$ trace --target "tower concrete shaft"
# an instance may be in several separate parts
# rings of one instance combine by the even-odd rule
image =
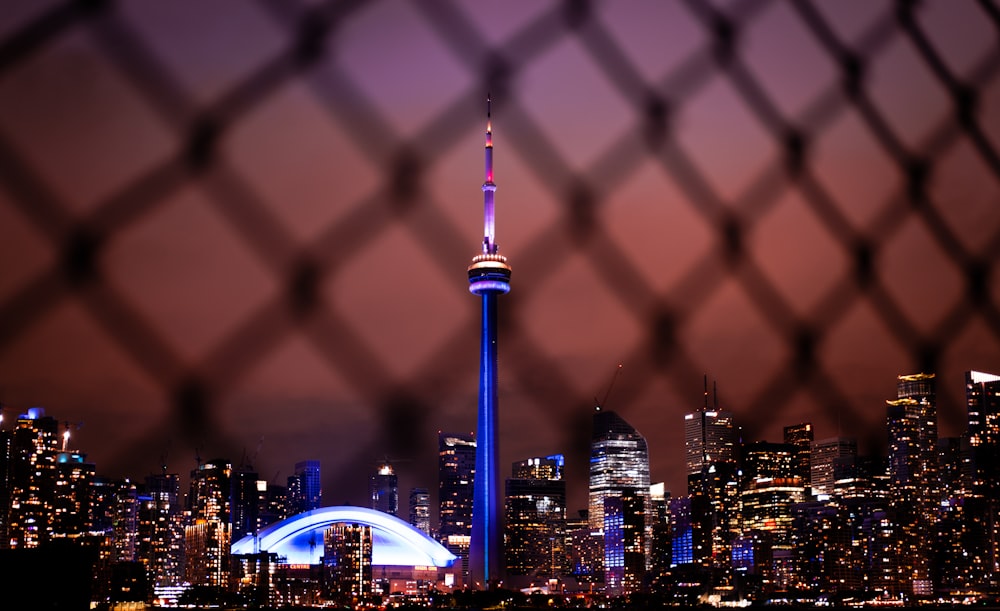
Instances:
[[[494,193],[497,187],[493,181],[492,134],[490,101],[488,97],[487,126],[485,148],[485,181],[482,187],[484,198],[484,234],[481,254],[474,257],[468,271],[471,292],[482,298],[481,359],[477,427],[476,471],[474,478],[473,515],[470,548],[470,586],[478,588],[487,588],[502,580],[502,531],[500,507],[503,501],[500,485],[499,460],[497,358],[497,296],[509,292],[511,269],[504,256],[499,254],[495,238]]]

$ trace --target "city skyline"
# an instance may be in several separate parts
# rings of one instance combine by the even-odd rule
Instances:
[[[279,469],[275,479],[266,478],[266,473],[258,473],[270,484],[288,485],[288,491],[304,511],[318,507],[339,505],[375,508],[375,499],[383,496],[386,484],[378,483],[380,492],[376,495],[376,481],[387,475],[391,477],[398,514],[398,498],[416,489],[430,490],[431,523],[440,527],[440,517],[437,510],[441,499],[438,486],[444,482],[438,477],[444,472],[444,449],[465,446],[473,448],[464,459],[450,458],[448,462],[455,462],[449,469],[458,469],[456,478],[473,467],[476,444],[474,433],[438,432],[439,451],[424,459],[434,462],[438,472],[433,481],[423,482],[415,480],[411,471],[403,482],[409,460],[394,465],[390,459],[385,458],[372,462],[364,475],[362,487],[340,495],[329,501],[321,499],[319,474],[323,460],[291,457],[286,461],[290,476],[286,478]],[[567,515],[595,506],[594,494],[603,505],[602,490],[619,488],[623,486],[645,489],[652,485],[662,485],[664,491],[676,497],[691,493],[691,476],[700,472],[685,466],[686,476],[675,484],[666,480],[653,470],[629,480],[621,480],[614,483],[607,481],[609,469],[634,470],[632,453],[638,451],[644,461],[667,448],[646,443],[644,435],[612,411],[591,408],[590,413],[599,427],[592,429],[592,444],[589,476],[567,483]],[[231,464],[236,474],[241,469],[254,469],[255,475],[259,471],[245,453],[240,458],[225,456],[195,456],[190,464],[174,470],[163,465],[149,472],[131,472],[121,475],[104,472],[96,461],[92,460],[88,446],[79,444],[78,437],[72,430],[78,423],[67,419],[65,414],[54,413],[38,405],[13,418],[6,414],[0,424],[0,431],[14,429],[18,418],[50,418],[58,428],[51,436],[58,436],[64,446],[64,451],[80,457],[82,461],[96,467],[96,476],[105,479],[125,478],[134,482],[141,482],[144,478],[168,474],[178,478],[183,490],[191,482],[187,475],[219,462]],[[880,452],[858,451],[859,437],[842,428],[836,435],[828,435],[810,422],[779,422],[779,431],[809,424],[810,432],[817,434],[811,444],[815,448],[850,448],[849,453],[839,449],[838,456],[868,457],[874,459],[885,459],[895,434],[887,428],[883,420],[883,431],[887,439],[886,447]],[[729,447],[722,461],[735,465],[741,450],[754,444],[782,445],[782,437],[739,437],[742,428],[738,413],[707,411],[714,421],[721,414],[730,433]],[[614,466],[596,467],[604,462],[605,449],[599,440],[613,433],[608,439],[628,440],[633,438],[638,442],[637,449],[625,450],[620,444],[616,451],[622,455],[613,460]],[[676,455],[671,460],[685,464],[689,463],[700,442],[688,434],[688,439],[681,449],[674,448]],[[971,369],[965,375],[963,387],[971,383],[981,384],[1000,380],[1000,375]],[[471,521],[471,483],[466,490],[449,492],[449,498],[455,495],[469,495],[469,505],[460,511],[459,523],[467,529]],[[515,477],[517,467],[531,457],[524,457],[511,462],[512,466],[503,465],[500,470],[501,481]],[[903,379],[922,379],[928,377],[940,383],[940,377],[933,374],[899,374],[892,384],[892,388],[900,388]],[[897,403],[907,399],[892,399],[888,394],[879,407],[883,409],[884,417],[890,420]],[[831,477],[828,467],[818,468],[814,463],[811,477],[820,482],[827,482]],[[702,414],[706,406],[697,406],[694,413],[684,415],[678,425],[689,427],[693,416]],[[548,459],[559,458],[559,480],[565,480],[563,473],[567,461],[560,455],[549,455]],[[933,440],[947,436],[926,436],[920,443],[933,445]],[[718,465],[718,455],[712,463]],[[447,455],[456,455],[452,449]],[[716,442],[715,447],[723,447]],[[379,505],[381,511],[387,510]]]
[[[1000,149],[996,21],[976,3],[925,2],[904,10],[890,3],[648,3],[626,11],[611,3],[372,3],[340,13],[263,3],[122,5],[93,18],[74,9],[52,29],[30,27],[59,7],[15,0],[0,22],[0,394],[8,419],[37,404],[83,427],[73,431],[94,462],[114,476],[136,468],[187,473],[195,457],[254,455],[261,474],[292,475],[287,455],[323,461],[325,502],[363,501],[371,465],[386,456],[400,460],[400,488],[433,487],[435,431],[474,431],[476,395],[475,337],[480,313],[462,285],[462,264],[480,218],[481,99],[492,90],[499,133],[503,252],[518,264],[518,291],[507,298],[500,322],[501,467],[526,456],[564,454],[571,509],[582,505],[593,397],[604,395],[618,362],[625,365],[607,404],[647,437],[653,479],[683,490],[685,462],[665,450],[685,443],[679,417],[699,408],[703,373],[719,381],[720,407],[741,419],[749,436],[780,441],[779,425],[811,420],[820,438],[835,437],[850,423],[864,453],[885,446],[881,402],[894,395],[893,376],[935,362],[941,434],[956,435],[964,419],[960,373],[1000,363],[1000,188],[988,151]],[[939,52],[943,70],[976,94],[965,99],[925,52]]]
[[[938,437],[935,374],[897,374],[895,398],[884,399],[886,456],[862,456],[844,439],[818,439],[810,423],[784,425],[782,442],[736,438],[733,414],[710,409],[706,380],[704,405],[684,418],[686,442],[680,449],[688,472],[687,493],[667,491],[661,483],[651,484],[647,444],[641,433],[612,411],[595,406],[591,447],[590,505],[601,509],[588,517],[568,511],[563,455],[536,456],[514,462],[506,482],[504,539],[508,542],[502,588],[508,595],[544,584],[546,596],[563,595],[580,605],[595,596],[645,598],[650,604],[789,601],[822,604],[835,600],[889,604],[995,601],[998,595],[996,453],[1000,443],[1000,374],[972,370],[965,373],[967,426],[961,438]],[[93,578],[91,586],[63,594],[73,597],[179,600],[206,586],[215,593],[236,592],[246,600],[300,602],[341,597],[408,597],[426,604],[430,593],[486,589],[475,577],[470,549],[476,444],[471,435],[439,433],[440,525],[422,531],[420,511],[412,511],[409,524],[394,516],[398,487],[393,468],[384,461],[371,470],[369,508],[322,504],[318,460],[298,461],[287,485],[276,491],[251,468],[220,459],[199,461],[182,496],[178,476],[165,471],[132,481],[104,479],[54,417],[35,408],[0,433],[0,549],[8,559],[29,559],[76,549],[82,554],[72,569]]]

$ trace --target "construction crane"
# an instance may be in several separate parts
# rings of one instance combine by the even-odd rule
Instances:
[[[609,397],[623,367],[623,363],[619,363],[617,367],[610,383],[604,395],[602,400],[598,401],[597,396],[594,397],[595,405],[595,411],[600,411],[607,403]]]

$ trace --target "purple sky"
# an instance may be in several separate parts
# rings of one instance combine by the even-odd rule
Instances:
[[[943,435],[962,432],[962,371],[1000,369],[1000,182],[988,159],[1000,149],[999,28],[975,2],[922,2],[913,21],[948,71],[979,94],[973,120],[982,142],[955,128],[953,99],[886,1],[819,2],[814,8],[835,38],[867,60],[861,96],[905,153],[930,159],[925,192],[932,214],[910,214],[906,175],[860,109],[843,98],[843,68],[789,2],[596,2],[573,30],[559,4],[538,2],[369,2],[335,17],[317,61],[291,69],[298,24],[313,2],[121,2],[109,15],[75,16],[34,45],[14,45],[60,2],[7,1],[0,25],[0,164],[13,153],[19,165],[0,170],[0,383],[7,418],[37,404],[61,420],[84,423],[74,442],[108,475],[144,475],[166,454],[170,469],[186,474],[200,456],[252,454],[261,476],[283,482],[296,460],[321,459],[327,503],[364,503],[366,471],[385,455],[397,459],[403,486],[436,487],[436,431],[474,428],[479,306],[467,290],[464,270],[480,241],[483,117],[489,51],[506,61],[509,76],[494,105],[498,243],[514,269],[500,344],[502,463],[561,451],[568,456],[572,510],[583,505],[591,397],[604,395],[618,362],[625,364],[608,403],[648,437],[653,479],[683,493],[682,415],[700,405],[702,372],[719,381],[720,403],[755,435],[778,441],[783,425],[812,420],[819,438],[852,434],[874,451],[884,436],[884,399],[894,397],[895,376],[917,367],[914,345],[937,343]],[[188,145],[190,124],[207,113],[224,118],[213,152],[215,172],[168,175],[170,187],[128,195],[143,176],[168,166]],[[749,103],[743,75],[748,76],[783,122],[808,134],[808,182],[786,181],[784,144]],[[114,227],[96,249],[95,274],[81,287],[60,281],[66,235],[91,225]],[[816,375],[783,394],[776,381],[794,378],[794,344],[779,329],[791,320],[820,328]],[[302,257],[319,262],[316,309],[298,320],[282,305],[290,271]],[[179,425],[175,388],[192,373],[207,381],[209,427],[192,433]],[[844,245],[844,231],[876,244],[871,292],[855,290],[855,257]],[[737,20],[735,69],[719,69],[711,7]],[[158,338],[156,350],[125,340],[110,303],[121,303]],[[387,195],[401,150],[417,156],[419,182],[401,199]],[[966,307],[966,274],[948,248],[985,266],[982,306]],[[668,125],[649,148],[645,91],[668,101]],[[742,222],[742,265],[727,264],[722,228],[730,217]],[[665,358],[652,330],[664,310],[681,317]],[[581,225],[569,194],[581,182],[589,186],[594,225]],[[840,220],[840,233],[817,211],[815,186],[827,195]],[[22,175],[48,190],[45,207],[26,195]],[[263,255],[249,232],[285,240]],[[702,198],[684,164],[690,164],[713,193]],[[902,313],[899,325],[885,324],[885,300]],[[755,287],[775,292],[779,306],[767,307]]]

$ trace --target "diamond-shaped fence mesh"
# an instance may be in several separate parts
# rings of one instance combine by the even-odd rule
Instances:
[[[617,362],[626,364],[609,402],[650,438],[656,479],[679,474],[681,415],[699,405],[703,372],[719,380],[721,400],[753,438],[806,419],[818,422],[819,434],[884,438],[882,400],[891,397],[895,373],[937,370],[944,432],[962,430],[961,371],[1000,364],[1000,11],[993,2],[526,2],[335,2],[121,3],[94,1],[11,2],[0,17],[0,377],[7,402],[49,402],[56,417],[75,409],[95,415],[90,451],[122,469],[163,454],[166,438],[188,449],[234,452],[262,435],[270,469],[317,456],[336,470],[334,486],[351,486],[380,455],[434,460],[434,430],[473,427],[479,309],[465,287],[464,269],[478,245],[484,94],[494,97],[499,242],[514,267],[513,291],[501,301],[501,399],[505,456],[566,451],[577,474],[584,471],[592,397],[605,394]],[[99,449],[102,428],[129,441]]]

